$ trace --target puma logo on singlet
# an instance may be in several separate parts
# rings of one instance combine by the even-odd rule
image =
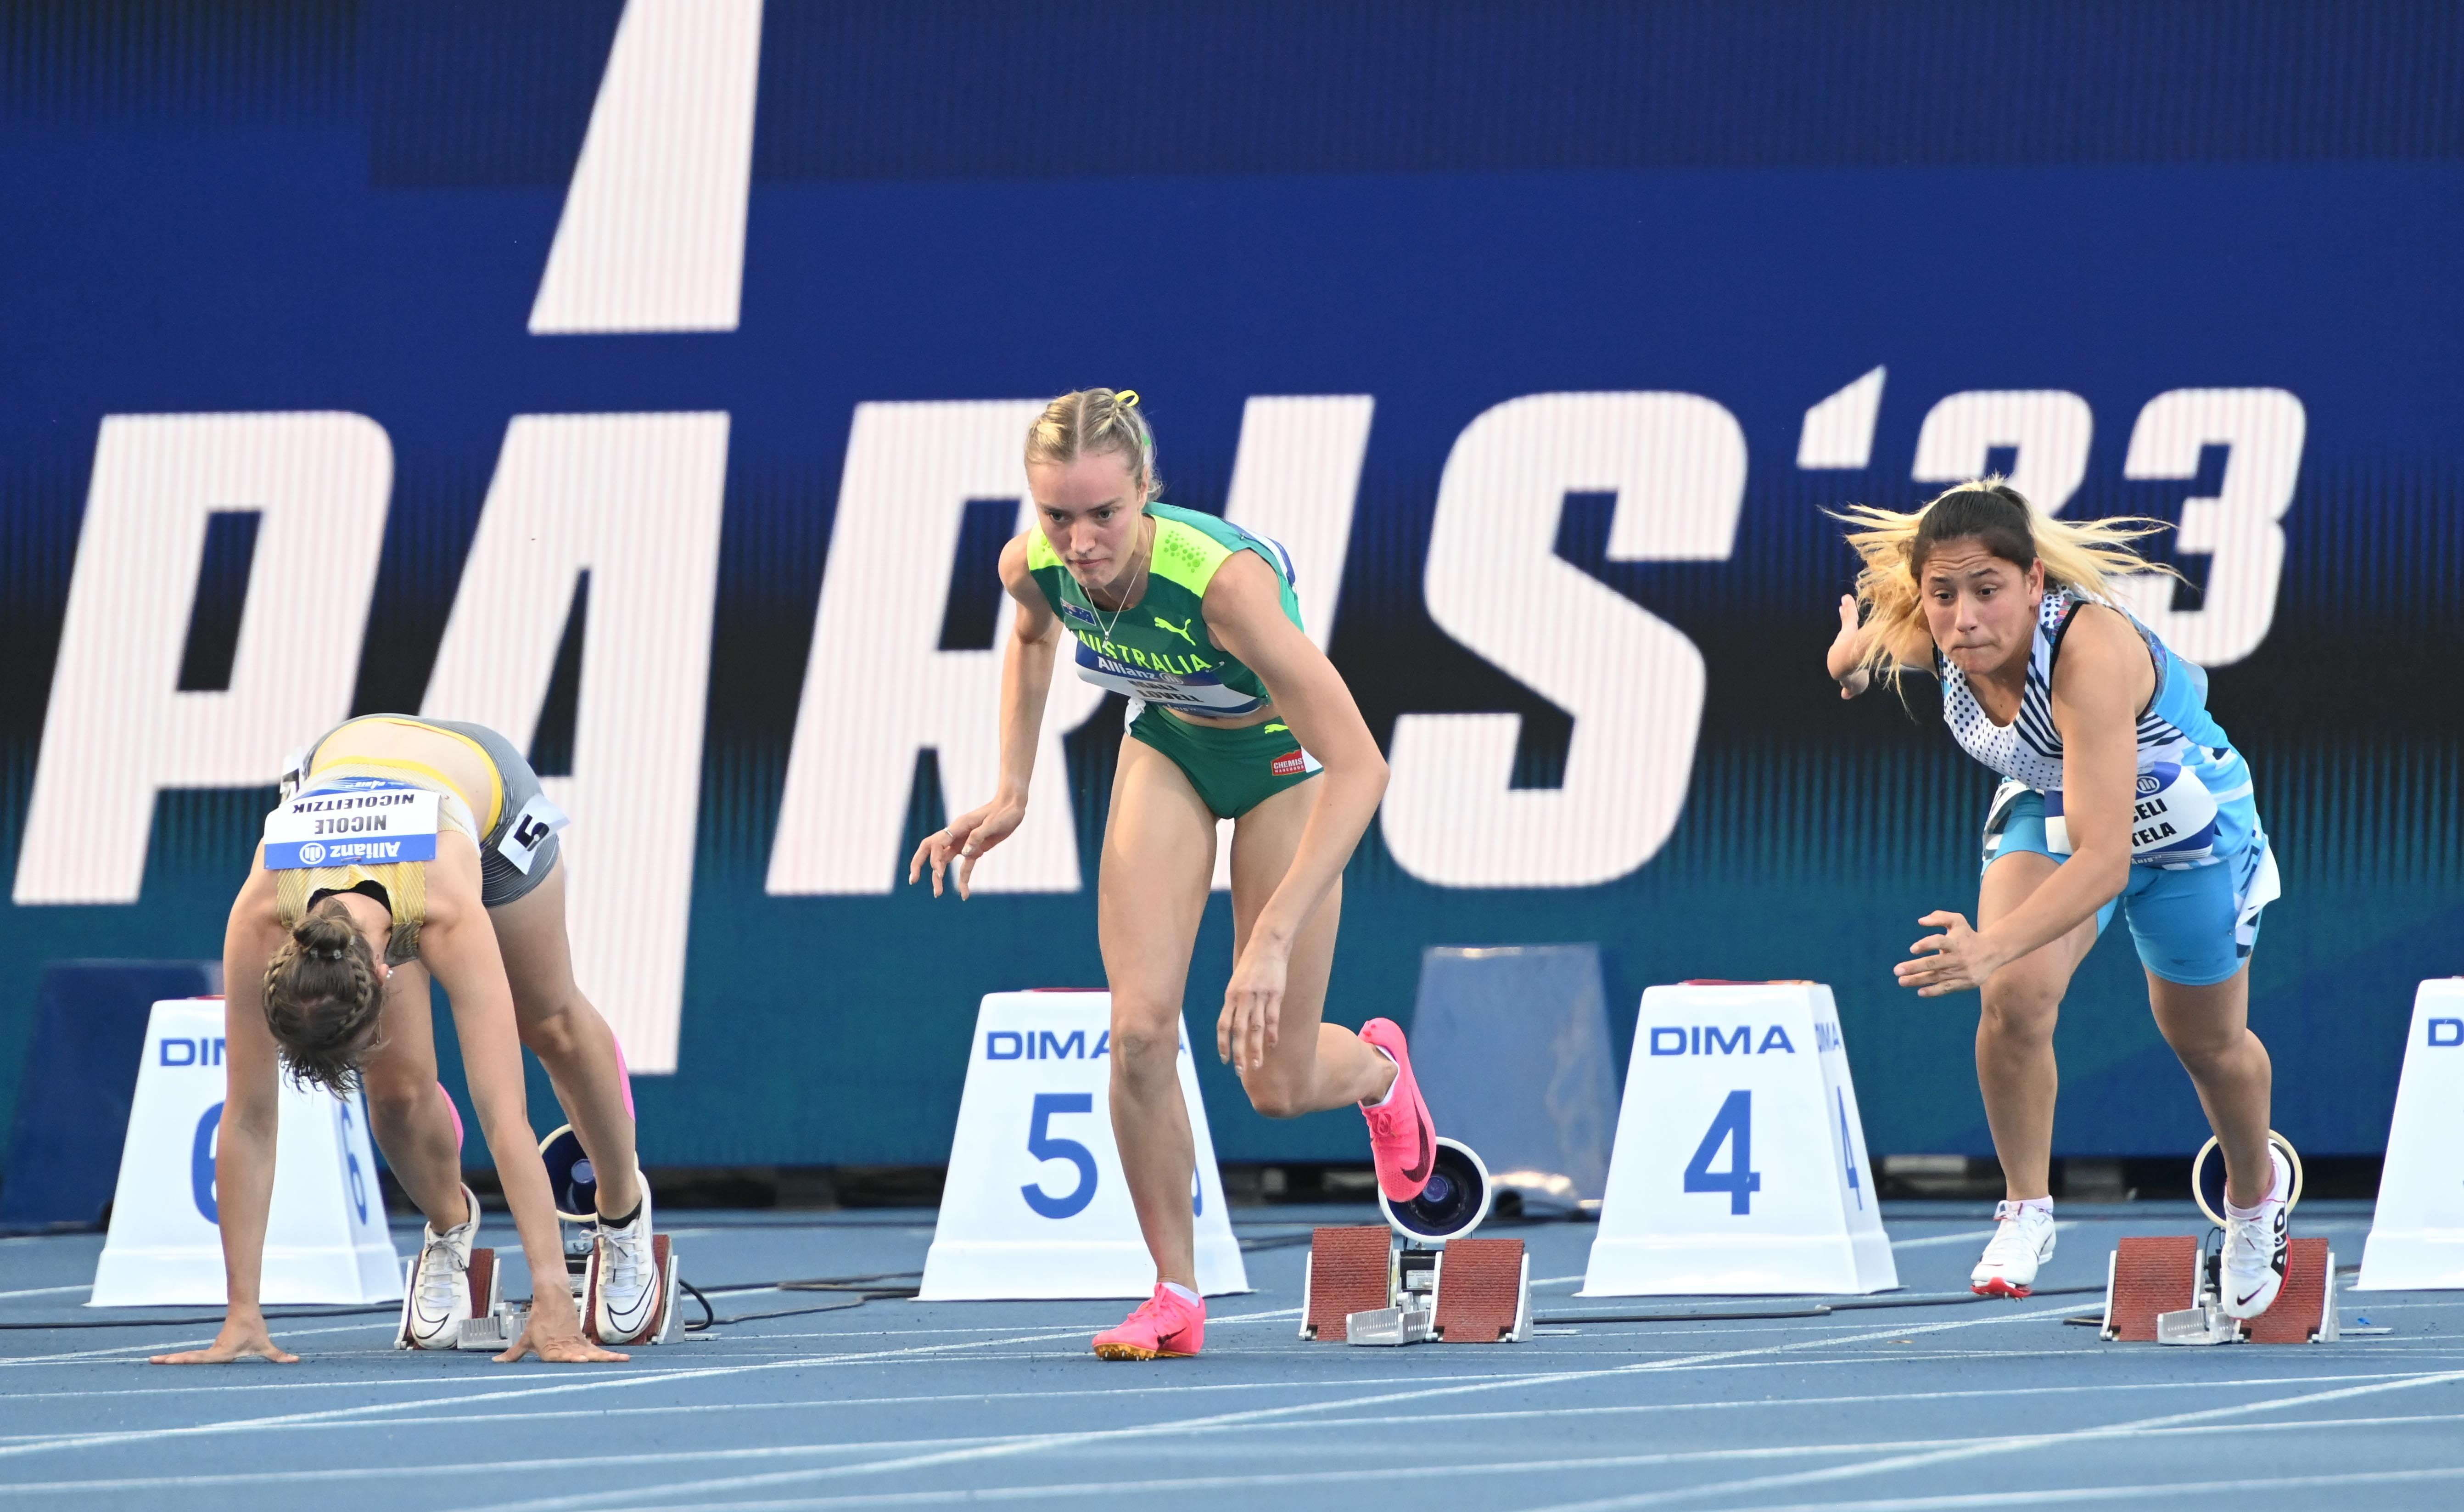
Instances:
[[[1159,616],[1153,616],[1155,626],[1178,635],[1195,648],[1195,641],[1188,629],[1186,623],[1177,626]]]

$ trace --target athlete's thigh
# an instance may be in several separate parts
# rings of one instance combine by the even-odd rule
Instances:
[[[1114,779],[1098,878],[1099,939],[1117,1022],[1127,1012],[1158,1021],[1177,1020],[1191,955],[1209,894],[1213,866],[1216,819],[1176,764],[1155,749],[1125,734]]]
[[[523,897],[487,911],[495,932],[517,1018],[526,1025],[554,1016],[579,1000],[566,924],[566,872],[561,856],[545,879]]]
[[[1987,866],[1979,886],[1978,929],[1987,929],[2014,913],[2059,867],[2051,856],[2029,850],[2007,850]],[[2101,915],[2084,920],[2075,929],[1994,972],[1995,979],[2015,986],[2023,984],[2059,998],[2073,973],[2098,939]]]
[[[1324,779],[1315,779],[1276,792],[1236,821],[1231,860],[1235,959],[1247,943],[1252,926],[1290,867]],[[1314,1030],[1322,1017],[1340,920],[1342,884],[1340,876],[1303,925],[1287,964],[1285,997],[1278,1022],[1278,1056],[1288,1054],[1305,1060],[1315,1053]]]

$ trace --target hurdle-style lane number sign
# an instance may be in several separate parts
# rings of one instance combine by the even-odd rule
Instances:
[[[979,1008],[935,1233],[919,1293],[921,1300],[1144,1298],[1154,1289],[1155,1270],[1130,1201],[1110,1117],[1110,994],[1097,991],[1027,991],[989,994]],[[1191,1195],[1200,1289],[1209,1295],[1249,1290],[1240,1250],[1231,1231],[1185,1026],[1177,1063],[1197,1157]]]
[[[2457,1157],[2464,1148],[2464,977],[2421,982],[2411,1016],[2373,1220],[2356,1290],[2464,1288],[2464,1162]]]
[[[1830,989],[1809,983],[1655,986],[1642,1001],[1601,1214],[1582,1295],[1866,1293],[1896,1288],[1896,1271],[1880,1215],[1842,1037]]]
[[[221,1304],[228,1297],[218,1226],[217,1153],[226,1092],[224,1004],[217,998],[158,1002],[150,1013],[105,1243],[88,1305]],[[274,1187],[264,1244],[260,1294],[265,1302],[353,1303],[396,1301],[401,1295],[401,1266],[389,1235],[363,1100],[293,1085],[281,1082]]]

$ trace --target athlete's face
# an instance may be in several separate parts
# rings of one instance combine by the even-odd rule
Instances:
[[[1143,484],[1122,454],[1113,452],[1081,456],[1067,463],[1034,463],[1027,468],[1030,490],[1046,541],[1083,589],[1095,589],[1121,586],[1134,565],[1142,542]]]
[[[1952,664],[1970,676],[1989,676],[2025,658],[2031,651],[2035,619],[2044,591],[2042,561],[2024,568],[1989,551],[1981,541],[1971,538],[1937,544],[1926,560],[1919,589],[1928,627],[1936,645]]]

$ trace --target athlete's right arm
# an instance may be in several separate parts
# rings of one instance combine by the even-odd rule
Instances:
[[[227,1271],[228,1316],[214,1342],[207,1348],[152,1357],[155,1364],[219,1364],[246,1356],[260,1356],[286,1365],[298,1359],[273,1343],[259,1301],[262,1256],[275,1173],[280,1071],[278,1053],[262,1014],[262,974],[283,937],[275,903],[273,876],[261,866],[256,865],[234,903],[228,923],[224,956],[227,1090],[217,1139],[216,1209]]]
[[[1006,545],[1000,561],[1001,581],[1015,604],[1012,632],[1004,645],[1001,699],[1001,765],[998,789],[992,800],[956,819],[922,842],[912,860],[909,880],[913,885],[929,866],[935,897],[942,894],[945,873],[956,859],[955,884],[961,899],[969,898],[972,871],[984,854],[1015,831],[1024,814],[1053,669],[1065,632],[1027,569],[1027,537],[1023,534]]]

